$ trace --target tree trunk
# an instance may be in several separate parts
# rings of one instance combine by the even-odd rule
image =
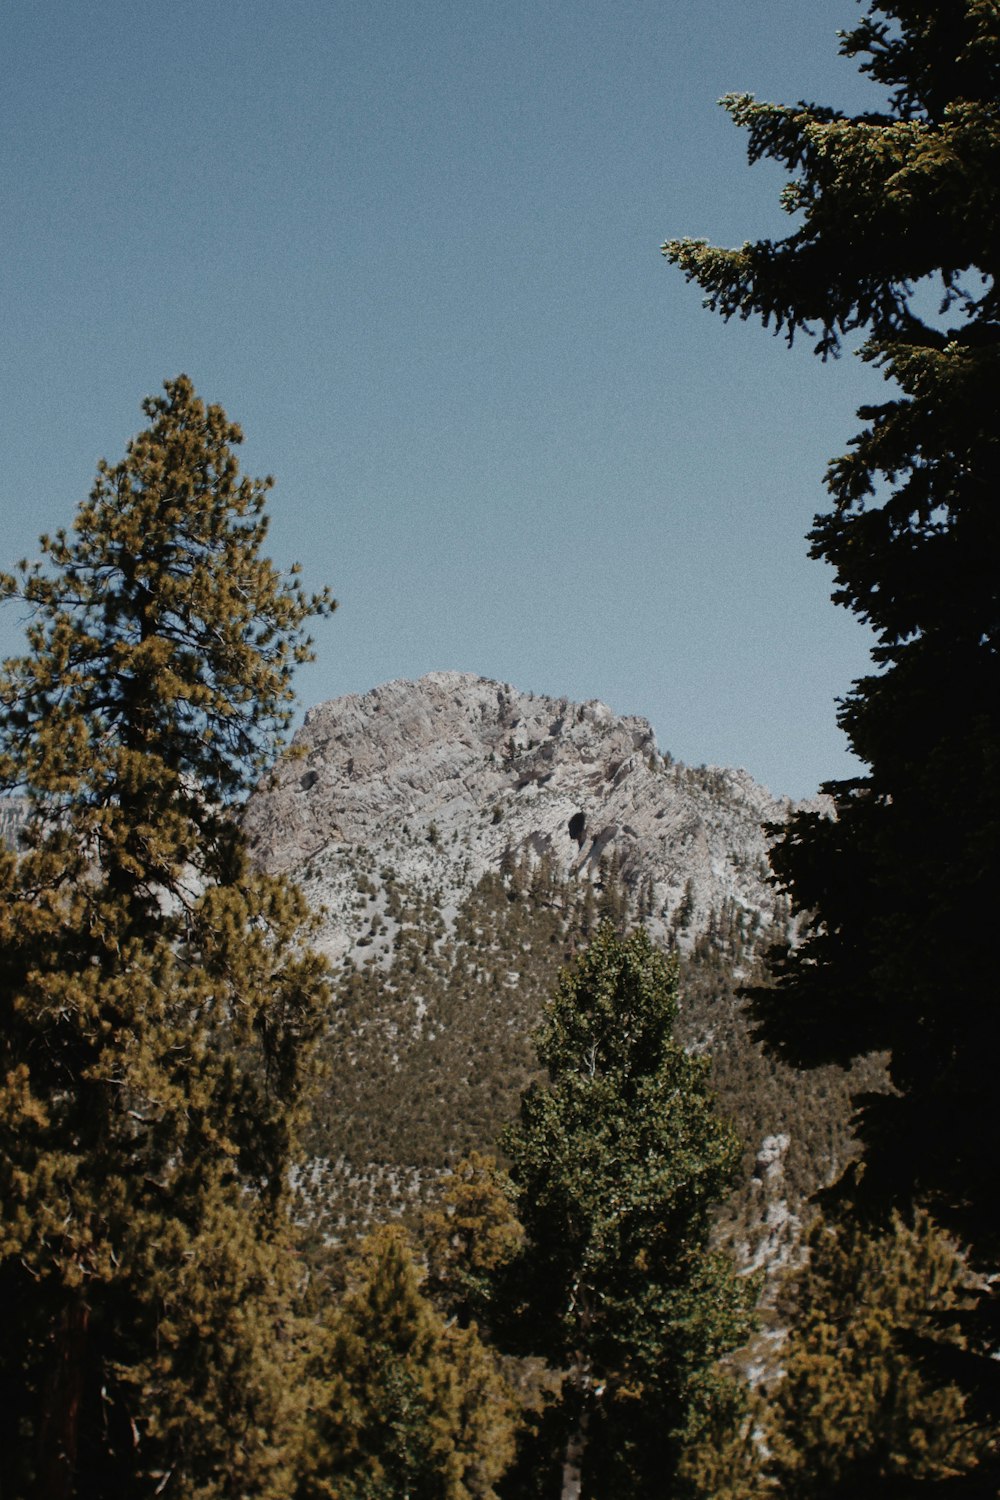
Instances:
[[[576,1409],[575,1419],[566,1442],[562,1472],[561,1500],[580,1500],[582,1492],[582,1479],[583,1461],[587,1444],[590,1409],[590,1378],[585,1363],[581,1361],[572,1370],[569,1381],[574,1393]]]
[[[43,1408],[37,1434],[37,1475],[39,1500],[72,1500],[76,1485],[80,1409],[84,1391],[84,1370],[89,1310],[82,1296],[77,1296],[65,1310],[56,1336],[53,1366],[43,1392]]]
[[[561,1500],[579,1500],[582,1492],[582,1465],[586,1444],[584,1413],[567,1440],[562,1471]]]

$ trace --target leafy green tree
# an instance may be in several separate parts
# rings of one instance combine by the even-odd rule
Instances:
[[[1,1364],[8,1393],[0,1420],[0,1487],[6,1495],[81,1495],[286,1496],[297,1442],[295,1362],[299,1357],[289,1255],[288,1178],[313,1041],[328,999],[324,963],[308,949],[308,913],[296,888],[251,870],[232,805],[258,776],[289,714],[291,668],[310,654],[304,620],[333,606],[326,593],[309,598],[261,555],[267,482],[242,478],[233,450],[241,431],[180,376],[143,407],[151,421],[115,467],[104,463],[71,532],[42,539],[43,562],[21,565],[0,587],[29,605],[28,655],[6,663],[0,681],[0,786],[24,795],[30,812],[21,851],[0,855],[0,1294],[6,1313]]]
[[[756,1287],[735,1277],[731,1263],[708,1249],[711,1213],[732,1178],[740,1153],[733,1131],[716,1117],[707,1083],[707,1062],[687,1055],[672,1035],[677,1006],[675,966],[654,949],[643,930],[623,939],[606,923],[574,966],[564,972],[547,1012],[538,1050],[550,1080],[522,1096],[520,1121],[504,1137],[526,1241],[504,1274],[513,1329],[522,1351],[539,1355],[564,1374],[560,1408],[564,1496],[624,1496],[671,1488],[693,1408],[712,1399],[717,1359],[743,1341],[750,1330]]]
[[[400,1500],[489,1500],[513,1453],[514,1403],[493,1358],[472,1327],[462,1328],[440,1316],[421,1289],[421,1277],[401,1225],[390,1225],[374,1232],[362,1247],[348,1273],[348,1290],[333,1314],[316,1396],[319,1410],[314,1451],[302,1492],[304,1500]]]
[[[856,683],[840,707],[840,721],[868,773],[826,785],[838,814],[799,813],[784,829],[773,853],[774,870],[808,924],[801,944],[776,963],[774,987],[755,995],[760,1031],[769,1044],[796,1064],[839,1063],[877,1049],[888,1053],[892,1092],[860,1101],[864,1192],[884,1202],[916,1198],[991,1271],[1000,1263],[1000,1205],[995,1180],[1000,1138],[995,1082],[1000,1009],[983,1001],[995,989],[994,910],[1000,865],[1000,656],[998,637],[1000,317],[997,282],[1000,217],[1000,11],[992,0],[884,0],[842,36],[841,50],[887,91],[884,111],[855,117],[812,105],[778,106],[735,95],[725,102],[735,122],[748,130],[750,159],[771,158],[791,173],[782,201],[796,222],[788,236],[724,251],[697,240],[671,241],[664,250],[724,316],[758,317],[779,331],[815,337],[820,355],[836,352],[846,335],[864,334],[860,357],[880,368],[893,387],[884,402],[862,408],[863,429],[827,472],[832,508],[814,521],[811,553],[834,566],[837,599],[873,628],[873,672]],[[983,1296],[979,1336],[984,1356],[1000,1348],[1000,1317]],[[995,1387],[995,1362],[983,1359],[977,1381]]]
[[[828,1500],[841,1495],[899,1494],[914,1480],[944,1481],[974,1471],[985,1444],[955,1383],[937,1384],[922,1367],[914,1335],[961,1343],[960,1327],[943,1316],[960,1308],[968,1299],[968,1273],[958,1255],[924,1215],[911,1227],[895,1216],[889,1228],[874,1233],[854,1222],[818,1221],[809,1238],[809,1260],[784,1292],[793,1327],[783,1351],[783,1377],[774,1394],[765,1432],[769,1471],[787,1500]]]

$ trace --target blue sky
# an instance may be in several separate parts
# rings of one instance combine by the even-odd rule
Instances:
[[[0,22],[5,345],[0,391],[5,459],[0,489],[5,565],[33,550],[38,532],[68,522],[102,455],[114,461],[142,422],[139,401],[181,370],[244,426],[247,471],[274,474],[272,553],[283,565],[300,558],[310,584],[331,583],[342,607],[317,633],[318,659],[298,681],[305,704],[438,668],[458,668],[648,716],[663,748],[690,762],[743,765],[775,792],[802,795],[852,768],[835,721],[835,700],[867,666],[866,632],[829,601],[830,575],[806,556],[805,530],[824,503],[823,468],[859,426],[853,410],[884,386],[853,357],[825,365],[749,324],[723,325],[658,253],[665,237],[691,233],[729,244],[786,229],[772,167],[746,168],[743,138],[714,102],[730,89],[864,109],[879,97],[837,53],[836,32],[858,16],[854,0],[658,0],[500,0],[472,5],[454,0],[176,0],[172,3],[7,0]],[[17,611],[8,606],[0,627],[4,653],[19,649]]]

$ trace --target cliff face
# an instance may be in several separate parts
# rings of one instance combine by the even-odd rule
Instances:
[[[658,751],[650,724],[637,717],[616,717],[606,705],[537,697],[473,675],[440,671],[413,683],[400,681],[321,705],[310,712],[270,785],[253,796],[244,823],[258,859],[269,868],[292,871],[327,913],[323,941],[333,958],[351,952],[360,933],[352,899],[357,851],[364,850],[411,888],[434,892],[444,911],[457,907],[481,877],[514,855],[548,856],[561,872],[588,881],[599,880],[602,864],[615,863],[621,880],[642,902],[655,935],[675,931],[682,946],[691,942],[727,902],[765,924],[775,916],[775,896],[766,881],[766,838],[761,825],[787,817],[789,803],[776,800],[742,771],[684,767]],[[392,933],[372,956],[386,953]]]

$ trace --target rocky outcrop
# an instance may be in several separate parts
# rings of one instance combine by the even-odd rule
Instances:
[[[0,797],[0,845],[12,850],[17,848],[19,839],[27,819],[27,804],[24,799],[12,797]]]
[[[349,951],[357,934],[352,912],[357,851],[376,851],[376,865],[414,888],[433,892],[440,910],[455,908],[484,873],[512,856],[549,857],[564,871],[595,882],[611,863],[626,886],[641,896],[650,927],[689,943],[727,902],[766,923],[775,915],[775,896],[766,880],[766,824],[786,818],[790,803],[776,800],[743,771],[684,766],[659,752],[651,726],[642,718],[616,716],[605,704],[535,696],[470,674],[437,671],[415,682],[398,681],[312,709],[268,786],[259,789],[246,808],[245,827],[257,859],[266,867],[293,872],[327,913],[323,941],[333,957]]]

